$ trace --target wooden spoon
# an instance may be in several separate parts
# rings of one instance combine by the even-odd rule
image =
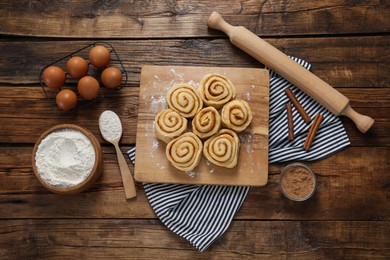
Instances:
[[[118,162],[120,169],[126,200],[137,196],[134,181],[129,168],[121,151],[118,144],[120,139],[122,135],[122,125],[119,116],[114,112],[110,110],[106,110],[100,115],[99,120],[99,128],[102,135],[104,139],[114,145],[116,151]]]

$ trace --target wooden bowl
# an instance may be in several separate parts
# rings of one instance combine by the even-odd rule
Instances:
[[[91,187],[94,183],[99,177],[101,173],[102,169],[102,153],[100,144],[94,135],[88,130],[82,127],[72,124],[61,124],[53,127],[44,132],[39,138],[35,144],[33,149],[32,156],[32,165],[34,174],[41,184],[47,189],[55,193],[62,195],[70,195],[79,193]],[[48,183],[42,178],[38,172],[35,159],[36,153],[39,145],[44,138],[49,134],[58,130],[62,130],[63,129],[72,129],[80,132],[84,134],[91,142],[93,146],[95,153],[95,160],[94,165],[90,173],[85,180],[76,185],[68,187],[62,187],[54,186]]]

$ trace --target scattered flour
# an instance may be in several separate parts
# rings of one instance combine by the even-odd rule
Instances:
[[[249,102],[250,102],[251,96],[252,95],[248,92],[247,94],[246,92],[246,101]]]
[[[154,155],[159,147],[159,142],[158,140],[154,140],[152,144],[152,148],[150,154],[149,152],[150,158],[152,158],[153,160],[154,156]],[[157,163],[157,167],[158,165],[160,163]]]
[[[244,146],[248,154],[255,152],[253,151],[255,150],[251,147],[252,141],[251,142],[252,136],[252,134],[248,133],[244,133],[244,134],[239,135],[239,138],[241,142],[241,145]]]
[[[237,95],[237,99],[241,99],[246,101],[249,102],[250,102],[251,98],[251,93],[249,92],[245,92],[247,93],[242,93]]]
[[[155,132],[156,133],[155,121],[154,120],[152,121],[148,120],[145,125],[145,131],[144,136],[150,136],[154,137],[156,136]]]
[[[189,171],[185,173],[189,176],[189,177],[194,178],[198,175],[198,173],[193,171]]]
[[[156,97],[152,96],[151,95],[150,112],[156,114],[166,108],[167,104],[165,96],[165,95],[160,94],[162,95]]]
[[[171,76],[176,77],[179,82],[183,82],[184,80],[184,75],[182,74],[177,73],[175,70],[175,69],[172,68],[171,70],[170,68],[170,72]]]
[[[78,185],[86,179],[92,171],[95,161],[95,152],[92,144],[88,137],[78,130],[70,129],[65,129],[63,130],[58,130],[49,134],[42,140],[38,146],[35,158],[35,162],[37,170],[40,176],[47,184],[58,187],[70,187]]]
[[[156,151],[158,149],[159,145],[159,141],[158,140],[154,140],[153,142],[152,151]]]
[[[197,88],[201,85],[200,84],[199,82],[195,82],[192,80],[188,81],[189,84],[194,87]]]
[[[156,167],[157,167],[161,170],[165,169],[166,167],[164,164],[156,163]]]

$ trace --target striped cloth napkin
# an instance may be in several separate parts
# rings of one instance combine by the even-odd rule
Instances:
[[[321,159],[334,153],[344,148],[350,144],[347,134],[340,120],[326,109],[297,88],[270,69],[270,98],[269,163],[282,162],[293,160],[305,160],[309,161]],[[175,233],[186,239],[198,250],[203,252],[226,231],[250,190],[250,187],[242,186],[224,186],[145,183],[143,185],[147,197],[153,209],[163,224]],[[311,118],[314,118],[317,113],[323,114],[324,119],[308,152],[302,147],[312,122],[306,124],[293,106],[294,131],[295,137],[292,142],[288,141],[287,116],[285,105],[289,100],[284,92],[285,88],[290,88]],[[298,58],[291,58],[307,69],[311,68],[310,64]],[[135,157],[135,146],[128,151],[129,159],[134,163]]]

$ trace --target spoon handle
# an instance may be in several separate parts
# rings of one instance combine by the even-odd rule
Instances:
[[[127,199],[133,198],[137,196],[134,181],[129,168],[127,165],[126,161],[118,145],[118,143],[114,143],[115,148],[116,150],[118,162],[120,169],[123,184],[126,198]]]

